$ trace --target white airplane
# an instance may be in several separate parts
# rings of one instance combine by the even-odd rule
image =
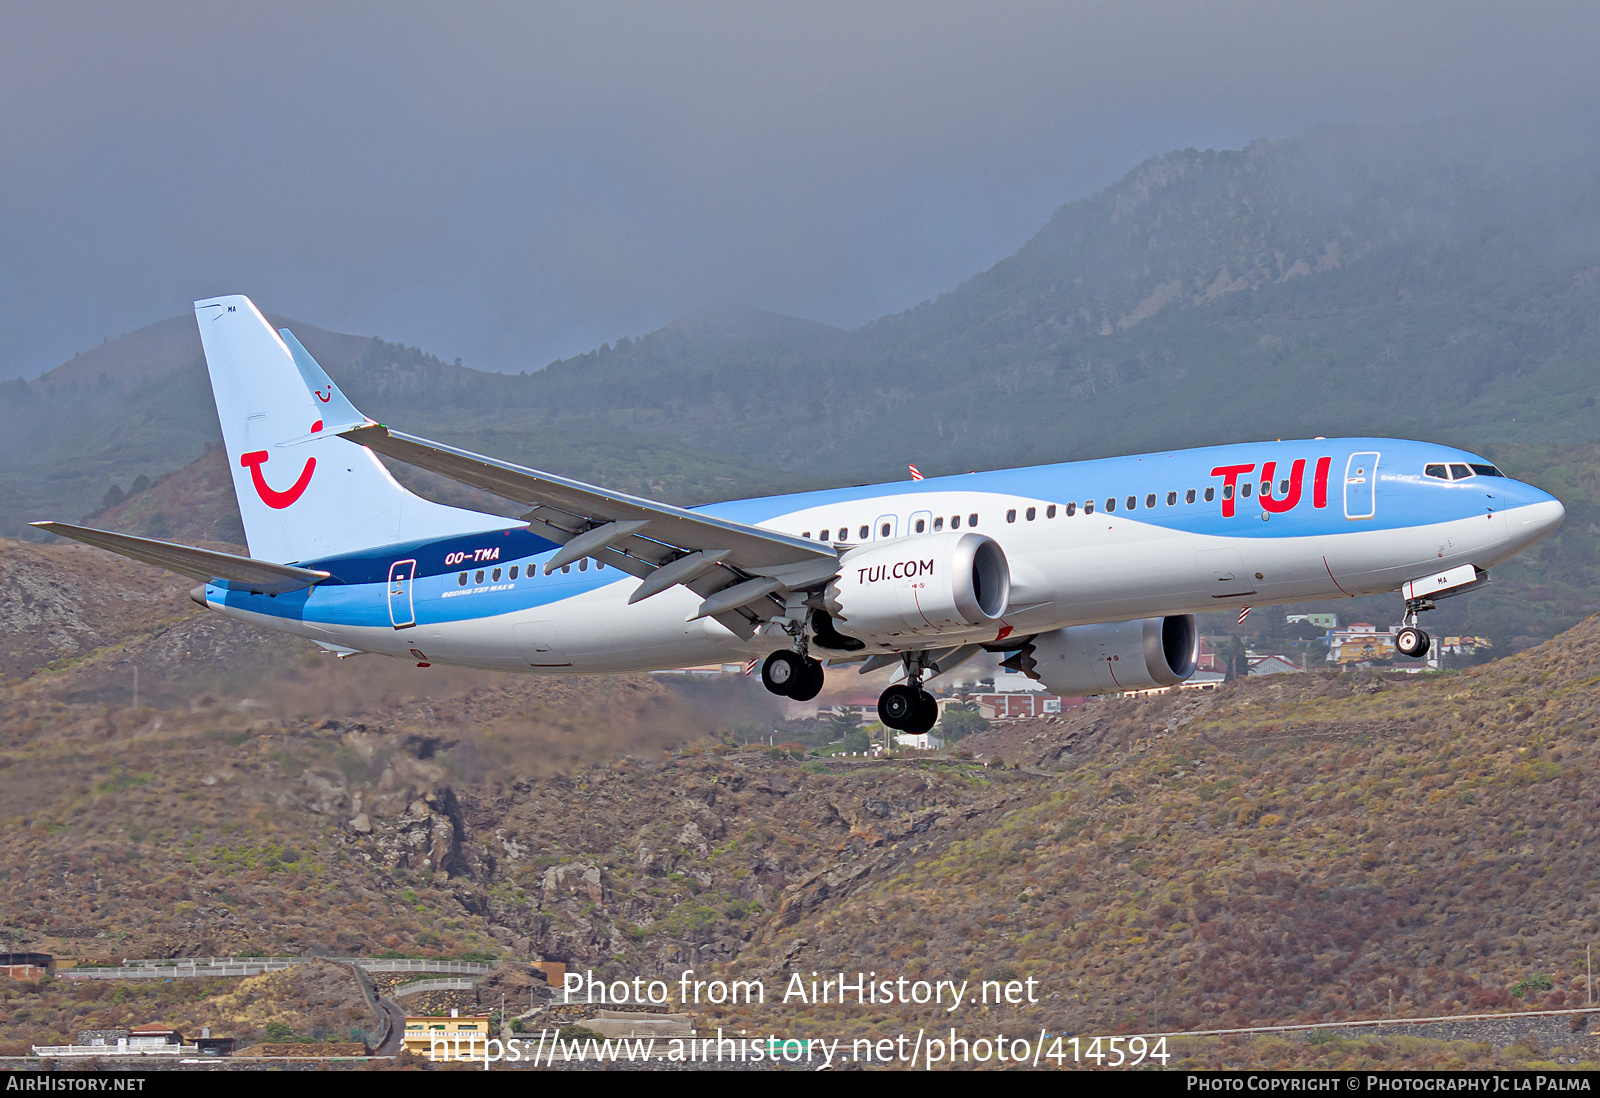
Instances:
[[[1489,567],[1524,550],[1562,523],[1563,505],[1544,491],[1506,477],[1483,457],[1429,443],[1375,438],[1317,439],[1222,446],[751,499],[680,509],[402,434],[361,415],[288,330],[274,331],[248,298],[230,295],[194,305],[251,557],[242,557],[56,522],[33,525],[201,580],[193,600],[231,617],[305,637],[340,655],[362,653],[510,671],[570,673],[645,670],[765,656],[762,679],[771,692],[805,701],[823,686],[822,662],[901,667],[905,678],[882,693],[878,713],[888,727],[916,734],[934,726],[938,708],[922,684],[986,650],[1066,696],[1179,684],[1195,671],[1198,611],[1400,591],[1406,603],[1399,650],[1417,657],[1430,645],[1416,618],[1438,599],[1486,585]],[[527,507],[517,521],[430,502],[399,486],[375,452],[431,470]]]

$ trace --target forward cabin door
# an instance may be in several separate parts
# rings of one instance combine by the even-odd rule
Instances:
[[[1375,497],[1376,471],[1380,455],[1376,452],[1356,452],[1349,457],[1345,476],[1344,500],[1345,514],[1348,520],[1372,519],[1375,514]]]
[[[395,562],[391,567],[388,579],[388,601],[389,613],[393,627],[397,630],[415,625],[413,592],[416,561],[412,559]]]

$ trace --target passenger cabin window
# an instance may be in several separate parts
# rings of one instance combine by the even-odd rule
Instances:
[[[499,582],[503,571],[498,567],[492,570],[491,578],[493,582]]]
[[[458,577],[458,585],[463,586],[467,585],[468,581],[468,572],[461,572]]]
[[[1458,480],[1466,479],[1474,475],[1471,469],[1467,464],[1453,463],[1450,467],[1451,474],[1453,479]]]
[[[978,523],[978,516],[975,512],[968,516],[968,527],[975,527]]]
[[[1185,496],[1185,504],[1193,504],[1196,499],[1196,494],[1195,490],[1191,489],[1186,491]]]
[[[951,528],[954,529],[959,528],[961,524],[961,519],[959,515],[951,517]]]
[[[1166,502],[1167,506],[1172,506],[1176,505],[1177,499],[1177,491],[1170,491],[1167,493]]]
[[[864,525],[859,528],[859,539],[865,541],[869,536],[869,526]]]
[[[1425,475],[1432,478],[1444,480],[1448,480],[1449,478],[1447,466],[1443,464],[1429,464],[1425,466]]]
[[[583,557],[578,563],[578,568],[580,572],[588,571],[589,561],[589,557]]]
[[[1056,505],[1048,505],[1046,509],[1046,518],[1049,519],[1056,517],[1057,509]]]
[[[1289,492],[1290,482],[1287,478],[1279,481],[1278,490],[1279,495],[1283,497],[1287,497]]]
[[[1156,505],[1156,495],[1153,493],[1149,493],[1146,498],[1145,505],[1148,508],[1154,508]]]
[[[1068,503],[1065,507],[1064,511],[1066,517],[1074,517],[1076,510],[1076,502],[1072,503]]]
[[[936,532],[943,530],[945,520],[942,516],[934,518],[933,530]]]
[[[1015,509],[1009,509],[1006,513],[1006,521],[1009,523],[1013,523],[1016,521],[1017,513]]]
[[[519,576],[519,566],[513,565],[510,569],[509,574],[509,578],[513,581],[517,580]]]
[[[563,574],[567,574],[571,572],[571,564],[569,563],[561,566],[561,571]]]
[[[484,581],[485,574],[483,570],[479,570],[475,573],[474,580],[474,584],[482,584]]]
[[[1115,511],[1116,501],[1114,497],[1110,498],[1107,498],[1105,502],[1105,510],[1107,513],[1111,513]]]
[[[1131,495],[1125,499],[1126,510],[1132,510],[1136,509],[1136,497]]]
[[[806,539],[811,539],[811,531],[806,531],[802,533],[802,537]]]
[[[1249,481],[1240,486],[1241,493],[1244,498],[1249,498],[1252,493],[1253,485]]]
[[[1029,507],[1024,514],[1027,521],[1034,521],[1036,518],[1037,512],[1035,507]]]
[[[889,537],[892,529],[891,524],[885,523],[880,526],[880,536],[885,538]]]
[[[1094,514],[1094,500],[1087,500],[1084,505],[1084,512],[1086,515],[1090,515]]]
[[[919,534],[925,532],[926,526],[926,520],[918,519],[915,524],[915,532]]]

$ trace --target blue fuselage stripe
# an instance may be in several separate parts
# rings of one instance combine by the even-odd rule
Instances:
[[[1300,538],[1431,525],[1552,499],[1537,488],[1501,476],[1479,475],[1452,481],[1426,475],[1427,465],[1487,464],[1486,459],[1448,447],[1396,439],[1348,438],[1246,444],[1104,459],[724,502],[697,508],[698,513],[820,540],[852,543],[877,536],[880,520],[893,520],[895,537],[915,534],[914,523],[977,529],[1002,541],[1016,523],[1080,523],[1111,512],[1117,519],[1186,533],[1231,538]],[[414,614],[418,625],[484,618],[562,601],[632,577],[585,561],[544,577],[539,566],[558,546],[520,526],[502,530],[384,547],[301,564],[331,572],[333,579],[307,591],[273,597],[210,585],[210,598],[232,609],[331,625],[389,626],[395,613]],[[396,562],[415,561],[409,589],[389,582]],[[1270,495],[1262,501],[1263,474],[1271,468]],[[1325,471],[1324,489],[1317,488],[1319,464]],[[1051,504],[1058,510],[1053,520],[1043,517]]]

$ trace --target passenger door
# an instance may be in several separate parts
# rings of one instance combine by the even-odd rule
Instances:
[[[411,559],[395,562],[391,567],[388,580],[388,607],[392,625],[397,630],[415,625],[413,590],[416,561]]]
[[[1375,499],[1376,471],[1380,455],[1376,452],[1356,452],[1348,458],[1345,476],[1344,499],[1345,515],[1348,520],[1372,519],[1375,514]]]

